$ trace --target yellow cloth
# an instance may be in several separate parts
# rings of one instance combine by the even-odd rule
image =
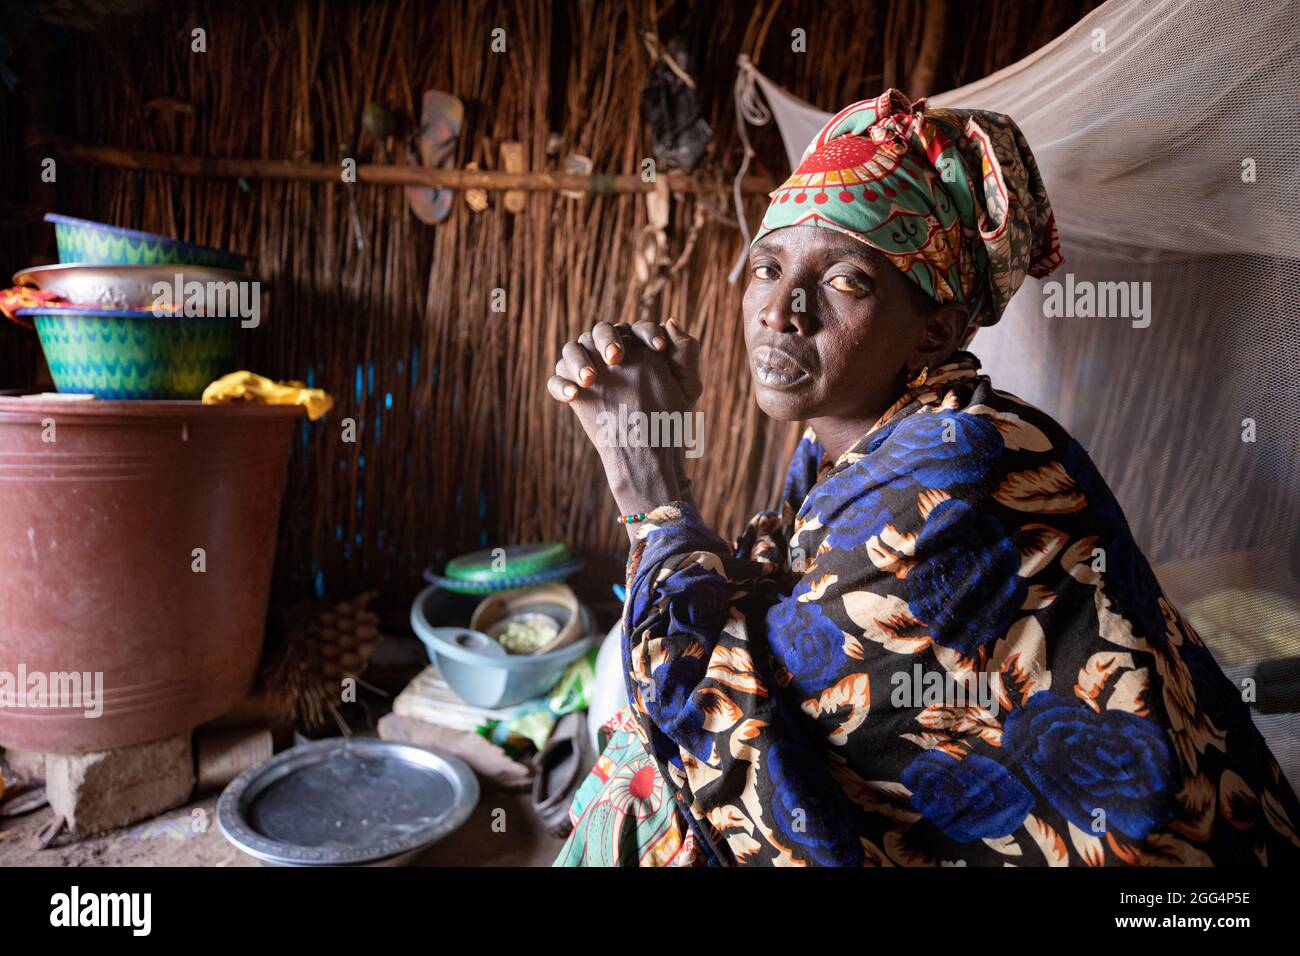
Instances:
[[[303,383],[294,381],[276,382],[248,371],[238,371],[224,376],[207,386],[202,395],[202,404],[218,404],[244,401],[268,404],[287,404],[304,406],[310,420],[315,421],[324,416],[333,406],[333,398],[324,391],[306,387]]]

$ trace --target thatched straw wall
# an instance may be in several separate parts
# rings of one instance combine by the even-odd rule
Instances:
[[[381,587],[385,608],[397,612],[418,586],[421,568],[462,551],[501,543],[562,538],[593,559],[596,570],[617,578],[625,541],[597,462],[567,411],[545,397],[543,388],[561,344],[598,319],[628,320],[638,305],[631,251],[646,221],[645,199],[629,195],[567,199],[553,193],[530,192],[524,212],[511,216],[499,201],[477,215],[458,199],[448,222],[426,227],[409,215],[400,188],[360,185],[355,195],[366,248],[353,244],[349,200],[342,184],[201,179],[64,164],[54,187],[32,177],[43,137],[191,155],[336,162],[346,149],[362,163],[380,161],[379,145],[358,133],[363,108],[373,100],[410,123],[427,88],[451,91],[467,103],[458,159],[497,168],[500,141],[520,140],[532,169],[556,168],[546,142],[558,132],[562,148],[592,157],[597,172],[636,173],[651,151],[638,100],[650,63],[639,31],[656,26],[665,38],[690,21],[697,59],[695,71],[717,139],[702,178],[716,187],[673,199],[669,257],[695,245],[652,309],[661,318],[675,315],[703,339],[709,378],[704,400],[706,453],[691,466],[706,515],[728,533],[770,498],[792,430],[769,425],[752,402],[739,322],[740,289],[725,282],[740,245],[728,192],[740,155],[732,102],[735,57],[746,51],[766,73],[809,102],[831,109],[894,84],[913,94],[942,90],[1004,66],[1048,41],[1095,4],[1083,0],[1028,7],[1016,0],[742,3],[561,0],[402,2],[385,3],[197,3],[99,23],[93,33],[49,31],[40,57],[23,57],[26,99],[0,109],[0,135],[36,143],[1,158],[18,183],[19,229],[0,243],[9,270],[54,252],[38,212],[53,209],[245,251],[254,257],[269,297],[263,328],[246,333],[245,366],[272,376],[306,378],[337,396],[336,412],[300,437],[284,516],[277,590],[281,598]],[[0,385],[19,385],[33,377],[37,353],[14,330],[0,330]],[[760,174],[783,174],[779,142],[771,127],[756,134]],[[491,30],[506,29],[507,53],[490,53]],[[340,421],[357,421],[360,441],[342,443]],[[808,53],[791,52],[791,30],[806,29]],[[506,290],[507,312],[492,313],[489,298],[497,287]],[[191,52],[193,28],[206,29],[207,53]],[[925,47],[927,24],[940,43]]]

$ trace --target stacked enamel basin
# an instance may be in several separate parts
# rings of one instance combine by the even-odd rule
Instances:
[[[195,399],[209,383],[234,369],[240,327],[249,325],[247,311],[237,308],[255,298],[258,286],[244,271],[244,257],[168,237],[52,214],[45,217],[55,225],[60,264],[23,270],[14,276],[15,285],[35,287],[62,300],[19,310],[17,316],[34,324],[57,389],[109,399]]]

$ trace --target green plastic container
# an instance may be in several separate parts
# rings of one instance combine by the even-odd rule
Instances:
[[[32,319],[58,392],[92,394],[101,399],[198,399],[209,383],[234,370],[241,321],[236,318],[209,318],[155,317],[151,312],[64,308],[20,309],[17,315]]]
[[[149,233],[51,213],[45,216],[45,220],[55,225],[57,249],[61,263],[81,263],[95,265],[136,265],[179,264],[202,265],[243,272],[246,265],[246,257],[223,250],[194,244],[169,236]]]

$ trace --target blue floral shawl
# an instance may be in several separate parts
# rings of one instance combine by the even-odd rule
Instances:
[[[1241,690],[1227,680],[1195,632],[1165,598],[1112,495],[1084,450],[1044,413],[992,388],[973,356],[960,352],[921,388],[903,397],[849,452],[831,464],[811,432],[801,442],[786,481],[784,514],[757,515],[734,549],[708,530],[691,504],[678,502],[652,512],[630,557],[623,643],[629,698],[646,748],[712,862],[729,864],[884,865],[1239,865],[1293,861],[1300,855],[1300,806],[1250,718]]]

